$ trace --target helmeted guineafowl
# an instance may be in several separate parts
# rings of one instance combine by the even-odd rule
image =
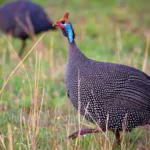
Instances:
[[[114,132],[118,143],[120,139],[120,130],[121,132],[125,126],[125,131],[129,131],[133,128],[144,125],[150,123],[150,77],[143,72],[137,69],[125,65],[109,63],[104,62],[100,62],[87,58],[80,50],[77,46],[75,42],[75,36],[73,28],[68,18],[69,14],[67,11],[64,16],[60,20],[55,23],[55,25],[60,27],[63,33],[68,39],[69,46],[68,51],[68,60],[66,68],[66,87],[68,95],[75,108],[88,120],[94,123],[97,123],[102,130],[102,131],[106,131],[106,126],[110,130]],[[82,135],[87,133],[100,132],[96,129],[82,129],[76,132],[68,137],[73,138],[78,137],[78,134]]]
[[[32,38],[33,34],[37,34],[43,31],[46,31],[50,29],[54,29],[56,28],[52,26],[53,24],[51,20],[49,19],[47,15],[44,11],[41,6],[30,1],[24,0],[19,0],[17,1],[9,2],[1,6],[0,7],[0,30],[1,30],[6,33],[10,34],[15,37],[20,38],[22,41],[22,46],[19,52],[19,56],[21,56],[23,52],[23,50],[26,44],[25,42],[28,37]]]

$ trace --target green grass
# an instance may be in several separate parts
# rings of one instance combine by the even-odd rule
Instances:
[[[11,73],[20,62],[20,60],[15,52],[17,52],[20,47],[20,41],[3,34],[0,35],[0,89],[4,89],[0,95],[0,149],[9,149],[13,148],[16,150],[24,149],[48,150],[52,149],[65,150],[78,150],[119,149],[118,147],[114,148],[113,146],[114,140],[114,135],[110,132],[103,134],[92,134],[76,140],[66,140],[66,137],[78,128],[78,116],[76,111],[68,99],[66,94],[64,82],[65,65],[67,58],[67,39],[64,38],[60,30],[56,32],[47,32],[30,54],[9,79],[5,87],[3,88],[4,84]],[[75,1],[63,0],[52,1],[46,0],[33,0],[45,8],[46,11],[53,21],[57,21],[65,11],[70,11],[70,20],[75,30],[77,44],[84,54],[90,58],[100,61],[105,61],[126,64],[141,69],[143,63],[146,46],[146,35],[148,32],[150,25],[150,14],[148,1],[118,0],[113,1],[99,0],[88,1],[84,0],[73,0]],[[128,149],[132,150],[137,149],[150,149],[149,139],[144,128],[138,128],[122,136],[122,149]],[[36,42],[43,34],[39,34],[36,38],[35,42],[28,41],[28,46],[24,52],[24,56],[34,46]],[[146,73],[150,74],[150,53],[147,59]],[[94,125],[84,120],[84,126],[88,126],[93,127]]]

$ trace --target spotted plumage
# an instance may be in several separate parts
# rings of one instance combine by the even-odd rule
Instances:
[[[100,128],[104,131],[106,130],[106,125],[109,130],[116,132],[116,137],[118,137],[118,133],[124,129],[128,131],[135,127],[150,123],[150,77],[143,72],[137,69],[125,65],[109,63],[100,62],[87,58],[80,50],[77,46],[74,39],[75,35],[70,22],[65,22],[65,18],[60,20],[56,23],[62,30],[63,33],[68,39],[69,46],[68,51],[68,59],[66,69],[66,87],[68,95],[74,106],[86,119],[94,123],[98,124]],[[70,38],[70,35],[74,35],[72,38]],[[68,28],[69,24],[70,26],[69,31]]]

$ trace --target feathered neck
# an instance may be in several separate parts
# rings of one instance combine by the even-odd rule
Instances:
[[[72,23],[68,23],[67,25],[66,23],[66,27],[64,31],[65,31],[64,34],[68,39],[69,48],[67,49],[69,50],[68,53],[69,58],[70,58],[75,61],[79,60],[80,59],[86,58],[86,57],[80,50],[77,46],[75,40],[75,35],[74,30],[71,24]]]
[[[68,47],[68,54],[69,58],[76,58],[74,59],[86,58],[86,57],[77,46],[75,40],[71,43],[68,41],[69,46]]]

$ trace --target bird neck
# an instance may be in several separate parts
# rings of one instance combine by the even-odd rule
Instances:
[[[75,39],[72,43],[68,42],[69,44],[69,46],[68,51],[69,49],[68,53],[68,57],[72,59],[73,61],[75,58],[75,62],[77,60],[86,58],[86,57],[80,50],[77,46],[75,41]]]

